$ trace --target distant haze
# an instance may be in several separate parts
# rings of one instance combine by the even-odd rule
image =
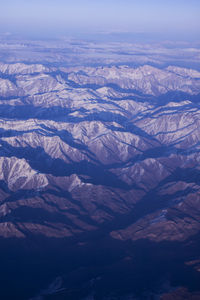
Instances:
[[[200,33],[200,0],[135,0],[69,0],[7,0],[1,2],[0,9],[0,29],[1,33],[6,32],[34,35],[41,35],[53,36],[67,34],[77,32],[119,32],[150,33],[167,35],[191,37],[197,40]]]

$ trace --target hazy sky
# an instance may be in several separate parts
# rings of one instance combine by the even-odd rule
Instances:
[[[197,35],[200,33],[200,0],[69,0],[1,0],[0,9],[0,32],[45,32],[55,34],[61,34],[72,31],[118,31],[141,32],[163,32],[163,34],[167,32],[183,33]]]

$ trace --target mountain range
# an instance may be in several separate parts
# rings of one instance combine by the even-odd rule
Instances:
[[[12,280],[1,288],[5,299],[12,299],[13,295],[19,295],[20,299],[111,299],[199,299],[200,265],[199,247],[200,213],[200,71],[173,65],[162,68],[144,65],[135,68],[126,65],[118,66],[52,66],[41,64],[14,63],[10,64],[1,62],[0,70],[0,224],[2,280],[6,281],[12,271]]]

